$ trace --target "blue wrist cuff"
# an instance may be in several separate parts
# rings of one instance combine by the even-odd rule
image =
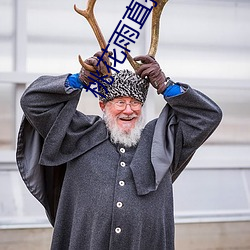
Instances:
[[[173,84],[175,85],[170,85],[163,93],[164,97],[170,97],[178,95],[182,93],[182,92],[181,88],[179,84]]]
[[[69,75],[66,81],[65,86],[67,88],[82,89],[84,86],[80,80],[79,77],[79,73],[75,73],[77,74],[73,74]]]

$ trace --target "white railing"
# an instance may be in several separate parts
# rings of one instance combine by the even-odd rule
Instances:
[[[242,179],[237,181],[242,181],[245,188],[246,203],[248,203],[248,209],[228,210],[223,211],[219,210],[207,211],[189,211],[185,212],[177,211],[175,215],[176,223],[206,222],[211,221],[217,222],[222,221],[250,221],[250,185],[246,178],[249,174],[250,170],[250,145],[204,145],[197,153],[185,171],[194,175],[199,171],[205,170],[214,171],[229,171],[233,170],[242,172]],[[31,218],[26,215],[23,209],[23,204],[27,202],[25,197],[20,197],[20,193],[16,192],[13,197],[17,207],[17,215],[11,218],[5,217],[0,218],[0,228],[41,227],[47,227],[49,224],[43,211],[37,216]],[[0,85],[3,83],[13,84],[15,88],[14,92],[16,103],[14,107],[13,114],[15,117],[15,131],[12,132],[17,135],[22,115],[22,112],[19,103],[20,98],[27,85],[37,78],[41,74],[37,74],[13,72],[2,72],[0,75]],[[13,190],[25,189],[17,169],[15,159],[15,149],[6,151],[0,151],[0,172],[5,173],[9,173],[12,184],[17,186]],[[220,82],[220,86],[216,88],[229,88],[236,89],[236,85],[233,81],[225,80]],[[199,83],[202,82],[202,88],[207,81],[196,79],[191,79],[189,80],[199,87]],[[209,84],[204,87],[214,88],[215,82],[218,82],[218,80],[213,81],[209,80]],[[250,85],[241,82],[240,88],[249,89]],[[37,203],[33,197],[30,197],[28,202],[34,203],[37,207]],[[178,179],[176,185],[178,185]]]

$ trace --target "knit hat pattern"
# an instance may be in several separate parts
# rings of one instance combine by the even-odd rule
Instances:
[[[99,96],[100,101],[106,102],[118,97],[131,97],[143,103],[145,102],[148,91],[149,86],[149,82],[148,81],[141,78],[133,72],[129,70],[125,69],[126,70],[121,70],[117,73],[112,74],[113,79],[113,83],[111,84],[103,83],[103,84],[107,89],[107,94],[104,88],[100,88],[100,93],[106,97],[105,99],[103,96]],[[112,78],[107,79],[107,81],[111,83],[112,82]]]

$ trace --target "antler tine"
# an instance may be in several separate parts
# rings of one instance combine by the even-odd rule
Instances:
[[[150,48],[148,54],[149,56],[155,57],[157,51],[159,39],[160,21],[161,14],[164,7],[168,0],[157,0],[157,6],[153,8],[152,19],[151,39],[151,41]]]
[[[135,71],[139,69],[141,65],[140,63],[136,62],[127,50],[125,50],[126,56],[127,54],[127,59],[132,67]]]
[[[96,20],[94,13],[94,8],[96,1],[97,0],[88,0],[87,4],[87,8],[85,10],[81,10],[76,7],[76,3],[74,6],[74,10],[79,14],[85,17],[93,30],[101,49],[104,48],[102,49],[106,48],[107,44],[104,37]],[[80,55],[79,56],[79,61],[82,66],[87,70],[94,72],[95,71],[94,67],[87,64],[83,61]],[[108,73],[107,71],[103,73],[110,75],[112,73]],[[107,63],[110,65],[109,59]]]
[[[150,47],[148,53],[149,56],[155,57],[157,50],[159,39],[159,35],[160,19],[162,11],[165,5],[168,1],[169,0],[154,0],[157,2],[157,6],[155,7],[153,7],[151,33],[151,40]],[[130,54],[126,51],[128,61],[129,61],[131,65],[134,69],[136,71],[142,65],[133,60],[133,59]]]

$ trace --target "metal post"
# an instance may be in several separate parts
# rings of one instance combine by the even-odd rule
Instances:
[[[26,72],[26,68],[27,46],[27,20],[26,22],[27,14],[27,7],[26,0],[14,0],[14,26],[15,24],[14,31],[14,53],[13,57],[14,65],[13,63],[15,73],[22,73]],[[21,121],[22,113],[19,103],[20,98],[25,88],[25,83],[16,82],[14,86],[14,97],[15,95],[14,104],[14,112],[15,116],[14,118],[15,126],[14,130],[16,137],[19,127]]]

